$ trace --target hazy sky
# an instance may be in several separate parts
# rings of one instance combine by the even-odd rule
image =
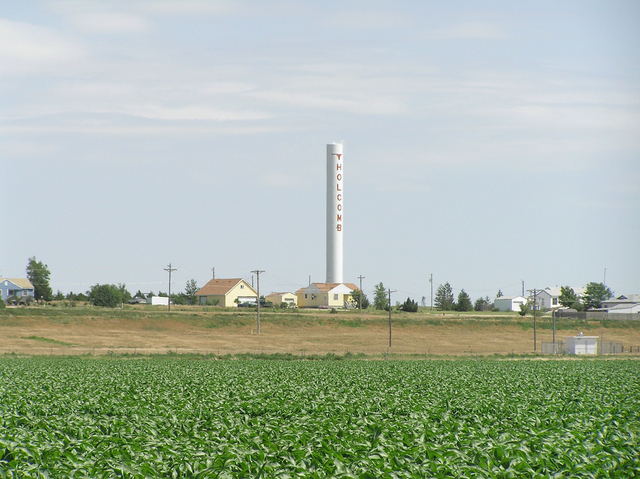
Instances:
[[[355,282],[361,273],[368,293],[378,281],[398,291],[396,299],[428,297],[428,273],[434,273],[434,286],[449,280],[456,294],[463,287],[472,295],[519,294],[522,279],[528,288],[601,281],[606,266],[608,283],[617,294],[640,291],[640,1],[562,1],[228,1],[18,1],[0,0],[0,189],[4,203],[0,247],[0,276],[24,277],[27,258],[34,255],[51,267],[53,290],[83,292],[93,284],[124,282],[130,290],[167,290],[166,263],[175,264],[173,290],[182,290],[190,277],[204,284],[215,265],[218,277],[250,277],[250,269],[264,269],[262,291],[291,290],[325,278],[324,232],[325,144],[340,139],[345,143],[345,280]]]

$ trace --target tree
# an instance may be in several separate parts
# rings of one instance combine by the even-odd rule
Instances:
[[[520,310],[518,314],[523,317],[527,315],[525,314],[528,314],[530,310],[530,307],[528,302],[526,302],[521,304],[520,305]]]
[[[418,310],[418,303],[410,298],[408,296],[406,300],[406,301],[400,305],[399,309],[406,312],[417,312]]]
[[[473,306],[471,300],[469,296],[462,288],[458,295],[458,297],[455,310],[460,311],[473,311]]]
[[[454,300],[453,291],[451,285],[447,282],[444,284],[439,285],[436,294],[434,301],[435,305],[438,310],[453,310],[454,304]]]
[[[64,294],[59,290],[58,289],[54,297],[55,300],[64,300],[65,298]]]
[[[586,285],[585,292],[583,296],[583,301],[585,309],[599,308],[602,306],[602,302],[612,297],[613,295],[611,290],[602,283],[591,282]]]
[[[474,310],[477,311],[490,311],[492,308],[492,303],[489,297],[487,295],[485,298],[481,297],[477,299],[474,305]]]
[[[147,297],[139,290],[135,293],[134,298],[140,298],[144,299]]]
[[[119,282],[118,287],[121,291],[122,299],[121,297],[121,302],[126,302],[131,301],[132,297],[130,293],[127,289],[125,284]]]
[[[119,286],[111,284],[97,284],[92,286],[89,295],[89,300],[94,306],[115,307],[124,302],[123,289]]]
[[[51,301],[53,296],[52,290],[49,284],[50,276],[50,272],[47,265],[39,261],[34,257],[29,258],[26,270],[28,278],[34,286],[34,296],[36,300],[40,300]]]
[[[374,308],[377,310],[388,310],[388,301],[387,292],[382,282],[381,282],[375,286],[374,301]]]
[[[370,303],[365,293],[358,289],[356,289],[350,294],[355,307],[360,307],[363,309],[369,309]]]
[[[580,311],[584,308],[580,300],[575,292],[571,287],[567,286],[561,286],[561,293],[559,297],[559,301],[562,306],[571,308]]]
[[[499,298],[503,296],[503,291],[502,293],[501,289],[499,289],[496,295],[497,298]]]
[[[185,291],[185,295],[187,296],[187,300],[189,304],[195,304],[196,300],[196,293],[199,289],[199,288],[195,279],[191,279],[186,282]]]

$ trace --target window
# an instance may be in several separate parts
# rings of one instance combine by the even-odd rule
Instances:
[[[338,300],[339,296],[338,294],[334,294],[333,297],[334,300]]]
[[[553,299],[552,297],[552,303],[553,305],[557,305],[558,303],[558,298],[554,297]]]
[[[306,293],[304,296],[306,300],[308,296],[307,295]]]

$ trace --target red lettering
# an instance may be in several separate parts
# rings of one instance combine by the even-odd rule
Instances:
[[[337,215],[337,220],[338,222],[342,222],[342,215],[340,214]]]
[[[342,179],[342,174],[340,173],[339,172],[336,176],[337,181],[341,181]]]
[[[341,232],[342,230],[342,224],[338,224],[336,227],[337,231]]]
[[[337,163],[336,165],[336,169],[337,171],[342,170],[342,165],[341,163]]]
[[[340,204],[337,205],[337,210],[340,211],[342,211],[342,205]]]
[[[340,193],[338,193],[336,199],[337,197],[337,201],[342,201],[342,194]]]

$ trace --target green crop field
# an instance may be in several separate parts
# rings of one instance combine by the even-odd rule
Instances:
[[[104,359],[0,358],[0,477],[92,477],[221,477],[361,477],[365,478],[420,477],[640,477],[640,362],[632,360],[534,361],[463,360],[451,361],[217,361],[186,359]]]

